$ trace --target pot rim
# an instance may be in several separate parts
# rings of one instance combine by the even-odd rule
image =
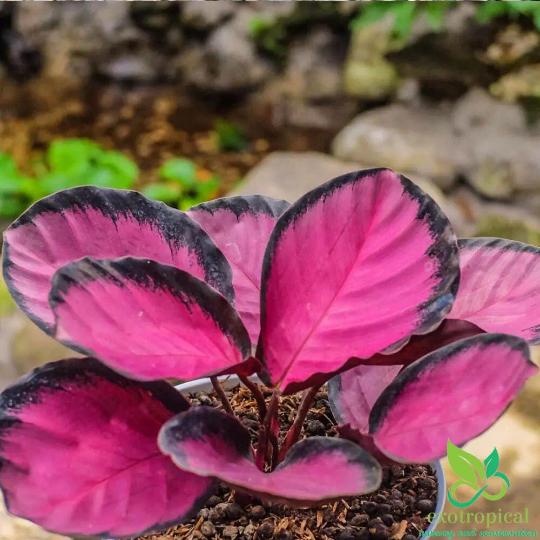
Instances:
[[[435,513],[440,514],[444,509],[446,498],[446,482],[443,468],[440,460],[435,460],[430,463],[436,474],[438,488],[437,495]],[[184,394],[189,394],[197,392],[210,392],[213,388],[210,378],[206,378],[188,382],[177,385],[175,388]],[[240,383],[238,376],[233,375],[219,377],[220,381],[225,388],[232,388]],[[435,530],[437,525],[435,520],[426,528],[425,533]],[[262,384],[259,378],[255,375],[248,377],[255,382]]]

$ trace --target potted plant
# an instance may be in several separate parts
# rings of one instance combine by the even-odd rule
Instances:
[[[306,507],[378,490],[382,476],[381,463],[425,463],[445,456],[448,439],[459,446],[483,432],[499,417],[537,368],[530,361],[527,342],[537,341],[540,324],[538,249],[514,242],[483,239],[457,241],[446,217],[432,200],[409,180],[387,169],[372,169],[337,177],[291,204],[262,197],[232,197],[201,204],[184,213],[131,192],[84,186],[60,192],[35,204],[6,231],[3,252],[4,278],[15,301],[42,330],[88,358],[73,358],[42,367],[3,392],[0,401],[0,483],[9,511],[62,534],[119,538],[136,536],[189,520],[222,483],[249,497]],[[330,396],[342,437],[310,437],[300,440],[302,425],[320,388],[330,380]],[[234,373],[251,391],[259,413],[257,444],[237,418],[218,376]],[[210,377],[223,409],[204,405],[194,406],[164,379],[197,380]],[[304,393],[292,426],[279,441],[279,405],[300,391]],[[256,372],[272,393],[267,399],[249,377]]]

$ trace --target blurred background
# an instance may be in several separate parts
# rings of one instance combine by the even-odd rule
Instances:
[[[384,165],[405,174],[435,198],[450,217],[459,236],[501,236],[540,245],[540,2],[228,2],[0,2],[0,226],[2,230],[34,201],[58,190],[83,184],[136,189],[179,209],[230,193],[259,193],[292,201],[325,180],[358,169]],[[539,503],[540,383],[533,380],[515,405],[495,427],[467,448],[483,459],[496,445],[501,455],[501,469],[511,478],[512,490],[500,505],[506,511],[530,509],[529,529],[540,528]],[[74,354],[45,336],[15,308],[0,281],[0,390],[37,365]],[[0,508],[0,540],[54,538],[23,521],[8,518]]]

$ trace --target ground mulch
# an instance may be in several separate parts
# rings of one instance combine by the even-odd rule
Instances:
[[[248,500],[222,485],[193,519],[161,534],[148,536],[144,540],[189,540],[193,539],[262,540],[270,539],[283,540],[303,539],[316,540],[414,540],[429,524],[425,517],[436,508],[437,484],[435,474],[431,467],[422,465],[401,466],[394,465],[383,467],[383,483],[377,492],[364,496],[347,498],[312,509],[294,509],[282,504],[271,504],[256,499]],[[336,436],[335,421],[329,407],[326,390],[320,390],[305,423],[303,436]],[[255,446],[258,421],[256,404],[249,390],[242,387],[236,387],[226,392],[239,418],[251,434]],[[280,414],[280,440],[284,437],[294,419],[300,396],[288,396],[281,399]],[[198,393],[190,397],[195,405],[221,406],[213,393]]]

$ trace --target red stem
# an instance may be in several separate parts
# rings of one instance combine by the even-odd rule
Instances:
[[[214,389],[221,402],[223,406],[225,411],[232,416],[236,416],[232,407],[217,377],[215,376],[210,378]]]
[[[288,451],[298,440],[301,434],[304,421],[320,388],[320,384],[307,390],[304,395],[301,402],[295,419],[286,436],[279,453],[279,462],[283,461]]]
[[[272,472],[279,463],[279,444],[277,435],[274,432],[270,432],[269,437],[272,448],[271,465],[271,470]]]
[[[267,411],[265,399],[263,394],[258,385],[245,376],[239,375],[240,380],[252,393],[257,404],[259,412],[259,418],[261,423],[263,422]]]
[[[267,408],[267,411],[259,431],[257,452],[256,457],[256,465],[260,470],[264,470],[265,461],[268,448],[268,442],[270,437],[272,420],[278,409],[279,399],[279,393],[275,390],[274,390]]]

